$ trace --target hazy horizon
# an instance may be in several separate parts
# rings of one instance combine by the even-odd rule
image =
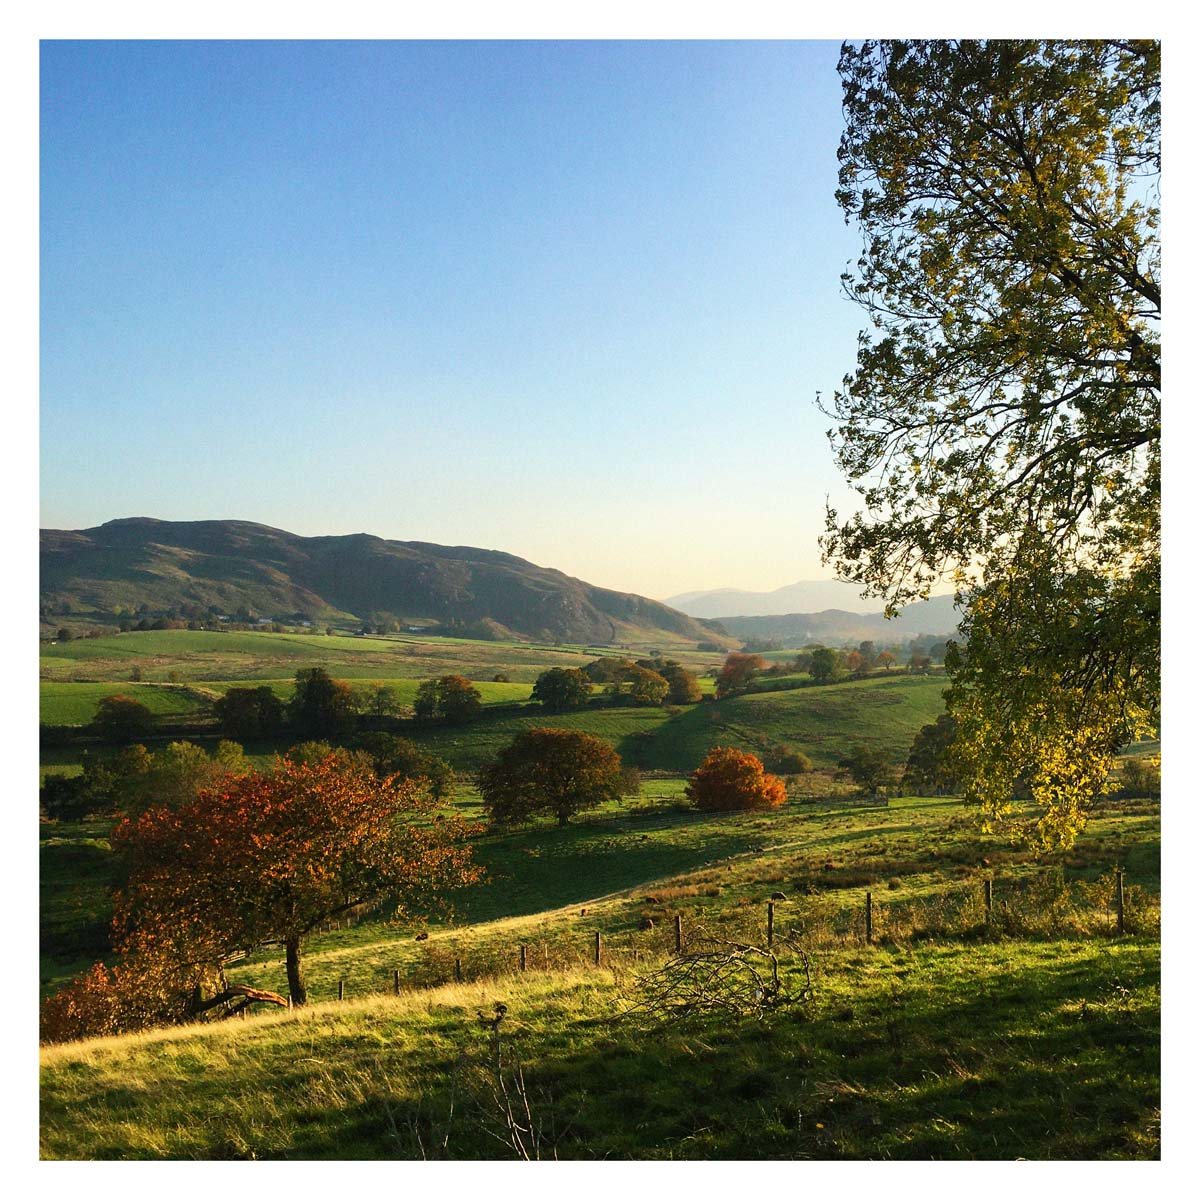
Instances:
[[[853,363],[860,311],[840,295],[839,273],[859,249],[834,200],[841,116],[835,42],[611,43],[47,42],[42,43],[42,525],[81,529],[122,514],[181,519],[247,519],[309,535],[364,531],[395,539],[495,547],[613,589],[657,597],[722,587],[767,591],[801,580],[832,579],[816,548],[826,495],[845,501],[813,396],[830,392]]]

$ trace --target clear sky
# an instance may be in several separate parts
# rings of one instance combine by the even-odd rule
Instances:
[[[43,525],[76,529],[121,516],[251,519],[307,535],[350,532],[502,549],[603,585],[655,596],[724,585],[761,590],[826,575],[816,546],[826,494],[846,499],[814,401],[852,368],[861,312],[840,294],[839,274],[859,249],[834,200],[841,116],[835,42],[706,43],[45,42],[42,51],[41,431]]]

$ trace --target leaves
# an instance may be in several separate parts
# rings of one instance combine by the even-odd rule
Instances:
[[[500,754],[479,773],[479,791],[490,820],[501,825],[524,822],[539,814],[553,814],[563,826],[577,813],[619,799],[622,793],[622,766],[620,757],[609,744],[589,734],[567,729],[537,728],[518,734]]]
[[[685,794],[698,809],[716,811],[767,809],[781,806],[786,798],[786,789],[782,779],[765,773],[763,763],[755,755],[718,745],[712,749],[690,778]]]
[[[1033,800],[1041,815],[1010,824],[1045,845],[1068,845],[1082,824],[1090,796],[1105,784],[1114,747],[1152,719],[1158,703],[1160,312],[1157,183],[1159,164],[1159,47],[1148,41],[893,41],[844,46],[841,59],[846,127],[840,149],[839,202],[863,233],[863,253],[844,285],[870,316],[855,368],[833,399],[831,437],[839,464],[864,503],[847,521],[829,508],[823,547],[842,575],[887,598],[889,613],[941,580],[954,581],[967,612],[965,645],[949,658],[950,708],[958,726],[954,768],[995,824],[1008,818],[1016,792]]]

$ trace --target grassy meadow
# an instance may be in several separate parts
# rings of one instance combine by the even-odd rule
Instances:
[[[482,840],[477,849],[489,878],[463,897],[455,921],[425,927],[378,916],[308,939],[304,964],[314,1005],[307,1010],[43,1049],[43,1155],[52,1157],[516,1157],[488,1131],[488,1115],[462,1103],[474,1064],[487,1061],[490,1044],[477,1016],[506,1003],[503,1052],[520,1063],[547,1157],[1153,1157],[1157,1153],[1158,1085],[1157,807],[1148,803],[1106,809],[1071,853],[1046,862],[983,839],[957,801],[911,798],[882,809],[792,803],[776,814],[708,817],[680,811],[668,793],[563,830],[547,827]],[[681,914],[686,941],[705,929],[762,943],[766,899],[778,893],[775,936],[803,946],[811,957],[812,1002],[759,1020],[710,1017],[649,1028],[621,1014],[639,999],[637,980],[669,955],[673,915]],[[1126,866],[1136,930],[1116,938],[1104,892],[1114,862]],[[234,969],[239,981],[279,988],[283,965],[262,954]],[[987,932],[980,896],[985,876],[1008,924]],[[861,913],[865,889],[875,891],[875,944],[864,943]],[[802,961],[784,944],[779,953],[784,981],[798,984]],[[597,930],[603,936],[603,965],[590,962]],[[520,944],[527,945],[528,971],[516,971]],[[392,971],[401,971],[402,994],[391,996]],[[1072,886],[1083,891],[1072,906],[1060,900]]]
[[[482,815],[472,773],[522,729],[550,723],[599,735],[644,772],[639,795],[573,820],[477,836],[473,852],[487,874],[434,919],[400,918],[386,906],[308,936],[303,949],[309,1008],[42,1049],[42,1155],[49,1158],[522,1157],[495,1106],[497,1044],[481,1022],[501,1002],[500,1071],[511,1089],[520,1076],[543,1158],[881,1158],[1156,1157],[1158,1153],[1158,803],[1105,800],[1072,851],[1041,857],[980,833],[976,815],[953,798],[894,797],[885,808],[859,804],[834,766],[852,745],[879,747],[901,762],[917,729],[941,712],[944,680],[897,672],[814,688],[800,678],[781,689],[677,708],[592,707],[554,717],[527,703],[533,677],[548,666],[590,662],[597,650],[425,640],[170,631],[64,643],[43,648],[43,722],[83,725],[102,694],[132,693],[165,719],[202,719],[213,696],[247,681],[288,696],[295,668],[318,664],[354,684],[389,683],[407,704],[421,677],[458,670],[477,680],[486,708],[471,724],[402,729],[460,772],[452,803],[467,817]],[[41,993],[47,994],[109,952],[111,819],[41,824]],[[632,1014],[646,978],[672,960],[677,916],[687,952],[713,937],[762,946],[769,900],[783,986],[812,995],[759,1019],[712,1013],[648,1023]],[[818,770],[793,779],[788,803],[771,813],[701,814],[685,804],[686,777],[713,744],[730,744],[764,755],[802,749]],[[267,948],[232,966],[232,981],[285,991],[281,952]],[[1127,873],[1127,933],[1117,937],[1112,903],[1116,865]],[[80,745],[44,747],[43,768],[78,771]],[[284,743],[247,744],[254,761],[265,763]],[[865,941],[866,892],[873,895],[873,942]],[[994,912],[984,911],[984,880],[993,884]]]

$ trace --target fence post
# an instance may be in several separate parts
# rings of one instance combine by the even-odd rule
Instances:
[[[527,953],[525,944],[521,944],[519,947],[519,968],[523,973],[527,968]]]
[[[400,973],[398,969],[394,969],[393,974],[393,992],[397,997],[400,993]]]
[[[990,925],[992,916],[993,895],[992,894],[993,882],[989,877],[983,881],[985,912],[985,923]]]
[[[602,935],[600,930],[596,930],[594,936],[594,965],[598,967],[602,962]]]
[[[1118,935],[1123,935],[1125,931],[1124,896],[1124,870],[1118,869],[1116,873],[1116,901],[1117,931]]]
[[[873,940],[873,919],[872,896],[869,890],[866,895],[865,918],[866,940],[869,945]]]
[[[773,943],[774,927],[774,903],[768,900],[767,907],[767,945],[769,949]]]
[[[676,914],[674,918],[675,948],[675,952],[678,956],[682,951],[682,918],[681,914]]]
[[[344,991],[345,983],[344,979],[339,979],[338,988],[338,1000],[340,1001],[344,999]]]
[[[461,957],[455,957],[455,981],[461,983],[462,981],[462,966]]]

